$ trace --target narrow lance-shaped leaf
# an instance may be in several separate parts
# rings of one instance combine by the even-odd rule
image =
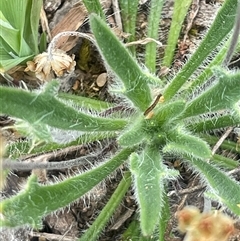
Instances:
[[[155,114],[152,119],[157,121],[157,124],[155,125],[162,125],[167,124],[171,121],[172,121],[178,117],[184,109],[185,107],[185,101],[179,100],[178,101],[163,103],[164,104],[159,104],[154,111]]]
[[[101,4],[99,0],[83,0],[83,2],[88,11],[89,15],[90,13],[94,13],[100,16],[101,18],[101,19],[105,20],[105,18],[106,18],[102,8]]]
[[[228,113],[228,112],[224,115],[220,116],[216,115],[216,117],[210,118],[198,118],[200,119],[196,121],[196,120],[191,123],[188,124],[188,129],[192,130],[195,132],[203,132],[210,131],[215,129],[224,128],[232,126],[235,126],[240,124],[240,116],[233,113]]]
[[[206,91],[205,91],[188,104],[183,114],[183,117],[188,117],[206,113],[211,112],[227,109],[233,109],[234,105],[240,100],[240,73],[238,72],[234,73],[228,72],[220,68],[214,69],[217,79],[217,83],[211,87]]]
[[[231,170],[232,169],[237,168],[239,165],[238,161],[231,158],[230,158],[220,155],[215,154],[215,155],[212,156],[211,161],[215,162],[216,164],[217,165],[226,169],[226,168]],[[235,146],[234,148],[236,149],[237,144],[235,142]],[[221,144],[221,148],[223,147]]]
[[[221,145],[221,148],[229,151],[232,153],[236,153],[240,154],[240,149],[238,148],[236,148],[236,141],[231,141],[228,139],[226,140],[224,140]],[[199,135],[201,138],[209,143],[209,145],[215,145],[219,140],[219,136],[216,135],[216,136],[209,134],[204,133],[206,134],[201,134]],[[238,161],[234,160],[234,161],[238,166]]]
[[[184,66],[176,77],[172,81],[163,94],[166,100],[168,100],[172,98],[193,73],[202,63],[207,57],[226,36],[232,30],[235,18],[238,0],[225,0],[223,5],[219,11],[214,21],[206,36],[198,48],[192,56]]]
[[[217,54],[211,61],[203,70],[200,75],[195,78],[197,79],[192,80],[189,87],[186,90],[187,93],[191,93],[194,91],[199,89],[199,86],[203,85],[213,74],[213,66],[215,66],[220,65],[223,61],[227,51],[229,47],[230,40],[228,40],[221,48],[221,49]]]
[[[163,148],[163,152],[168,153],[172,153],[176,155],[176,154],[182,156],[182,155],[186,155],[190,157],[200,158],[202,159],[206,159],[211,157],[211,151],[209,147],[206,142],[205,142],[201,139],[191,134],[187,133],[187,132],[183,127],[179,125],[174,129],[168,132],[167,135],[169,139],[169,143]]]
[[[205,179],[208,183],[212,189],[211,188],[211,193],[212,193],[211,197],[217,198],[217,200],[221,203],[225,204],[231,211],[237,215],[240,215],[240,184],[230,179],[231,178],[224,173],[220,171],[212,165],[208,164],[205,160],[203,160],[192,158],[191,159],[187,158],[188,161],[197,169],[203,174],[203,179]]]
[[[67,205],[79,198],[90,190],[123,163],[134,150],[129,148],[123,150],[110,160],[96,168],[79,175],[67,179],[59,183],[47,186],[43,186],[37,183],[37,176],[31,176],[28,181],[25,189],[15,196],[0,202],[0,212],[3,216],[3,219],[0,224],[2,226],[17,227],[15,226],[29,225],[35,228],[40,228],[42,223],[42,217]]]
[[[133,124],[129,126],[123,134],[119,136],[118,141],[118,143],[122,146],[126,146],[124,147],[136,145],[141,143],[146,137],[146,126],[145,121],[143,116],[141,116],[135,120]]]
[[[169,34],[164,57],[162,65],[168,67],[170,67],[171,66],[173,57],[177,43],[180,33],[181,29],[183,25],[183,22],[186,16],[190,5],[192,1],[193,0],[187,0],[183,1],[174,1],[173,17],[172,18]]]
[[[135,41],[136,23],[138,7],[138,0],[133,0],[129,1],[123,0],[119,0],[119,4],[121,9],[121,15],[123,27],[123,31],[128,34],[131,35],[127,38],[128,42],[130,42]],[[134,57],[135,55],[135,51],[136,47],[134,46],[129,47],[129,48],[133,55]]]
[[[110,67],[120,79],[124,85],[125,89],[123,90],[123,94],[127,96],[134,104],[137,107],[142,111],[145,111],[151,103],[151,96],[149,87],[147,84],[147,80],[149,76],[143,72],[131,55],[106,24],[106,23],[94,14],[90,15],[90,25],[94,35],[96,39],[97,44],[102,55],[107,63]]]
[[[153,0],[151,1],[150,14],[148,18],[148,31],[147,36],[156,40],[158,40],[159,30],[159,25],[161,18],[161,13],[164,0]],[[151,42],[146,45],[146,50],[145,63],[151,72],[155,73],[156,66],[157,50],[157,45],[155,42]]]
[[[19,89],[0,86],[0,103],[2,103],[0,113],[8,114],[8,115],[22,119],[29,122],[31,124],[37,123],[39,122],[47,124],[51,126],[63,129],[71,130],[90,131],[106,131],[117,130],[122,129],[125,125],[127,121],[120,119],[110,119],[97,117],[93,117],[89,115],[80,112],[65,104],[58,100],[50,90],[37,94],[38,93],[33,93]],[[46,90],[49,88],[54,90],[58,85],[57,81],[53,81],[47,84]]]
[[[135,192],[139,205],[140,209],[140,219],[141,229],[144,236],[151,236],[160,220],[162,207],[165,204],[163,203],[164,187],[162,178],[163,176],[162,163],[162,159],[158,150],[158,148],[147,146],[140,156],[135,153],[132,154],[130,158],[130,169],[132,173],[134,178]]]
[[[38,42],[39,44],[38,37],[38,33],[40,14],[41,8],[43,4],[43,1],[41,0],[36,1],[34,0],[28,0],[28,4],[26,10],[25,18],[24,31],[23,35],[29,47],[31,48],[33,54],[34,52],[36,56],[37,52],[38,54]],[[45,51],[46,49],[42,50]]]
[[[43,145],[35,146],[30,152],[31,154],[38,153],[44,153],[69,147],[78,145],[85,144],[96,141],[103,140],[103,139],[116,137],[116,132],[88,132],[80,136],[75,140],[67,143],[61,144],[53,142],[47,143]],[[23,142],[18,142],[10,143],[7,148],[7,154],[10,158],[15,159],[19,158],[21,155],[28,154],[31,147],[29,141],[21,141]]]
[[[98,100],[89,98],[88,97],[80,96],[75,95],[67,93],[59,93],[58,95],[61,99],[70,100],[75,104],[80,107],[93,110],[99,111],[104,110],[106,109],[115,106],[111,103],[110,103],[103,101]]]

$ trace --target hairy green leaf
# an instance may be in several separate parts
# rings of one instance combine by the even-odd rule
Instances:
[[[166,125],[178,118],[179,115],[184,111],[185,105],[185,101],[179,100],[178,101],[163,103],[164,104],[160,104],[156,107],[156,111],[154,111],[155,114],[152,119],[157,121],[157,125],[161,126],[165,124]]]
[[[240,116],[237,115],[233,113],[229,113],[227,112],[222,115],[216,115],[216,116],[211,118],[205,117],[199,118],[198,120],[194,120],[189,123],[188,126],[189,129],[194,131],[195,132],[202,132],[214,130],[221,128],[224,128],[232,126],[239,125],[240,123]]]
[[[83,0],[83,2],[87,9],[89,13],[90,15],[90,13],[94,13],[101,17],[102,20],[105,20],[105,15],[103,11],[102,7],[99,0]]]
[[[118,141],[118,143],[122,146],[132,146],[138,144],[140,144],[146,137],[145,123],[144,123],[145,121],[143,116],[140,116],[139,118],[135,120],[133,124],[128,127],[123,134],[119,136]]]
[[[235,104],[240,100],[240,95],[239,97],[240,89],[240,73],[238,72],[233,73],[225,71],[222,69],[215,67],[215,71],[217,80],[217,83],[212,86],[201,94],[188,103],[186,108],[183,114],[184,117],[188,117],[206,113],[224,110],[227,109],[233,109]]]
[[[162,159],[159,152],[157,148],[147,146],[140,156],[135,153],[132,154],[130,158],[130,169],[132,173],[134,178],[135,194],[137,198],[139,204],[140,210],[140,223],[142,232],[144,236],[151,236],[156,228],[159,222],[161,215],[161,211],[164,204],[163,202],[164,188],[163,182],[162,177],[163,179]]]
[[[121,15],[123,27],[123,31],[128,34],[130,35],[127,40],[130,42],[135,41],[136,23],[138,7],[138,0],[127,1],[125,0],[120,0],[119,3],[121,10]],[[136,47],[134,46],[129,47],[129,48],[133,55],[135,55],[135,51]]]
[[[186,0],[184,1],[175,1],[174,4],[173,14],[171,24],[169,33],[163,61],[162,65],[168,67],[170,67],[171,66],[174,53],[175,49],[177,45],[177,41],[178,41],[181,29],[183,25],[183,22],[186,16],[191,3],[192,3],[192,0]]]
[[[3,219],[0,225],[5,226],[13,227],[25,225],[29,225],[34,228],[40,228],[42,223],[42,217],[56,210],[69,204],[79,198],[94,187],[96,185],[123,163],[133,151],[133,149],[127,148],[118,153],[117,155],[107,162],[97,167],[82,174],[67,179],[59,183],[51,185],[45,186],[38,184],[36,176],[30,176],[26,188],[17,195],[1,202],[0,203],[0,212],[3,216]]]
[[[206,142],[205,142],[201,139],[191,134],[186,132],[182,126],[177,126],[177,127],[173,129],[174,130],[168,132],[168,135],[169,141],[163,149],[163,152],[168,153],[176,154],[182,156],[182,155],[186,155],[190,157],[200,158],[202,159],[206,159],[211,157],[211,151],[209,147]]]
[[[113,104],[108,103],[108,102],[92,99],[91,99],[87,97],[81,96],[65,93],[59,93],[58,96],[59,97],[66,100],[69,100],[74,101],[72,102],[80,107],[84,108],[98,111],[107,109],[108,108],[113,107]]]
[[[213,197],[219,201],[219,202],[224,204],[234,213],[238,215],[240,215],[240,188],[239,183],[236,182],[232,180],[224,173],[220,171],[212,165],[211,165],[204,160],[202,160],[193,158],[188,160],[202,175],[203,179],[205,179],[210,186],[211,188],[211,197]]]
[[[0,86],[0,102],[5,104],[1,105],[0,113],[6,114],[25,120],[31,124],[41,122],[49,125],[55,127],[67,130],[94,131],[110,131],[122,129],[126,125],[126,121],[122,119],[110,119],[98,117],[94,117],[80,112],[65,104],[58,100],[53,94],[49,93],[53,90],[45,90],[45,92],[39,93],[35,93],[26,91],[19,89],[8,87]],[[46,88],[55,89],[57,82],[53,81],[48,84]]]
[[[134,104],[138,108],[143,111],[148,108],[151,102],[151,96],[149,87],[147,84],[147,79],[150,77],[144,73],[136,62],[127,50],[123,45],[109,28],[104,21],[94,14],[90,15],[90,24],[98,45],[100,51],[104,58],[107,63],[124,84],[125,89],[123,90],[123,94],[127,96]]]
[[[161,13],[164,0],[152,0],[151,2],[150,13],[148,19],[148,28],[147,37],[157,40],[158,40],[159,30],[159,25],[161,18]],[[157,45],[155,42],[151,42],[146,45],[145,63],[146,65],[152,73],[155,73],[156,65],[157,49]]]
[[[232,30],[234,23],[238,1],[239,0],[225,0],[223,5],[219,11],[205,38],[195,52],[181,70],[178,74],[172,81],[165,91],[164,94],[165,99],[167,100],[171,99],[189,78],[193,73],[203,62],[207,57],[221,42],[228,34]]]

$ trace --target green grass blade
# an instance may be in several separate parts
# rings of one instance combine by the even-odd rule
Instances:
[[[119,3],[121,10],[121,15],[123,27],[123,31],[128,34],[130,34],[130,35],[127,40],[130,42],[135,41],[136,29],[136,23],[138,7],[138,0],[133,0],[129,1],[124,0],[120,0]],[[130,46],[129,49],[133,55],[134,57],[135,55],[136,47],[134,46]]]
[[[80,241],[98,240],[97,239],[98,237],[117,208],[120,204],[125,194],[129,188],[131,184],[131,173],[127,172],[123,177],[117,188],[114,192],[110,199],[101,212],[90,227],[88,229],[79,240]]]
[[[145,74],[137,64],[136,62],[127,50],[123,45],[111,31],[107,25],[96,15],[92,14],[90,17],[90,24],[98,45],[99,49],[105,60],[110,67],[120,79],[124,85],[125,89],[123,90],[123,94],[127,96],[134,104],[134,105],[144,112],[147,109],[151,102],[151,96],[149,87],[147,84],[148,75]]]
[[[46,51],[47,47],[47,36],[46,32],[43,32],[40,37],[39,44],[39,52],[41,52],[41,53],[45,51]]]
[[[189,78],[197,68],[199,68],[207,57],[219,44],[228,34],[232,29],[234,24],[237,6],[238,0],[225,0],[223,5],[219,11],[213,23],[206,36],[198,48],[192,56],[184,66],[178,74],[172,81],[166,89],[163,94],[166,100],[171,99]]]
[[[113,106],[114,105],[107,102],[98,100],[89,98],[87,97],[79,96],[71,94],[65,93],[59,93],[58,96],[59,97],[62,99],[72,101],[74,101],[72,102],[80,107],[82,107],[88,109],[99,111],[104,110],[108,108],[113,107]]]
[[[153,0],[151,1],[150,14],[148,18],[148,28],[147,37],[157,40],[158,40],[159,30],[159,25],[161,18],[161,13],[164,0]],[[157,45],[155,42],[151,42],[146,45],[145,64],[152,73],[155,73],[156,67],[157,49]]]
[[[172,19],[166,47],[163,61],[162,66],[170,67],[171,66],[174,54],[177,44],[181,29],[183,25],[184,20],[187,14],[189,8],[192,2],[192,0],[186,0],[184,1],[175,1],[174,4],[173,15]]]
[[[217,165],[217,166],[232,170],[233,169],[237,168],[239,165],[238,161],[227,157],[215,154],[211,159],[211,161]],[[237,144],[235,144],[235,149],[237,146]]]
[[[24,25],[23,34],[24,38],[31,50],[33,54],[38,54],[38,33],[40,14],[41,8],[43,4],[42,0],[27,0],[26,12],[25,17],[26,20]]]
[[[102,20],[106,21],[106,18],[101,5],[99,0],[83,0],[83,2],[88,11],[89,14],[94,13],[101,17]]]

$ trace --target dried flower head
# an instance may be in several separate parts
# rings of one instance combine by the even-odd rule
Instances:
[[[183,232],[187,232],[184,241],[226,241],[230,234],[234,233],[234,227],[233,220],[229,217],[218,211],[213,211],[206,213],[200,213],[198,209],[194,207],[186,207],[177,213],[178,220],[179,226],[179,230]]]
[[[76,64],[74,60],[74,55],[71,57],[68,55],[63,51],[59,49],[52,51],[51,55],[45,52],[36,56],[33,60],[34,61],[28,61],[27,63],[27,67],[24,71],[30,71],[35,72],[37,78],[41,80],[46,81],[50,80],[54,78],[54,74],[59,77],[63,75],[66,71],[67,72],[69,73],[73,71]]]

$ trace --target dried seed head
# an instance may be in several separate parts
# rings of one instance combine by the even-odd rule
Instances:
[[[50,56],[45,52],[36,56],[33,60],[34,61],[28,61],[27,63],[27,67],[24,71],[30,71],[35,72],[37,78],[43,81],[48,81],[54,78],[54,74],[59,77],[61,76],[66,72],[70,73],[75,70],[74,69],[76,63],[74,60],[75,55],[72,55],[72,57],[68,56],[64,51],[58,49],[52,51],[52,55]]]
[[[186,236],[184,240],[187,241],[226,241],[230,234],[234,233],[234,227],[233,220],[229,217],[218,211],[214,211],[206,213],[200,213],[198,209],[194,207],[187,207],[177,213],[178,220],[179,226],[178,225],[179,230],[183,232],[187,232]]]
[[[187,207],[186,207],[182,210],[177,212],[178,224],[178,228],[181,232],[185,233],[184,232],[188,231],[189,228],[194,225],[194,224],[198,218],[200,214],[200,212],[198,208],[191,206]]]

